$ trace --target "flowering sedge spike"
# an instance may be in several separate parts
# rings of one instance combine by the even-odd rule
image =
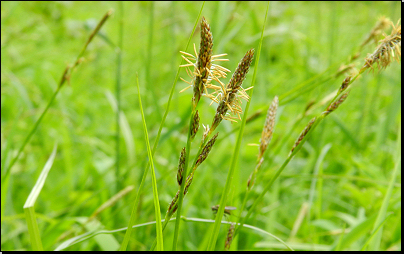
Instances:
[[[183,179],[183,172],[185,163],[186,155],[186,151],[185,147],[184,147],[181,152],[180,156],[178,169],[177,174],[177,182],[180,187]]]
[[[254,170],[250,175],[247,184],[247,189],[250,191],[254,184],[256,179],[256,175],[263,162],[263,158],[264,152],[265,152],[272,137],[274,129],[276,114],[279,102],[278,98],[279,97],[275,96],[267,112],[267,114],[265,122],[260,141],[258,160],[258,164],[256,166]]]
[[[204,17],[202,17],[201,24],[201,37],[199,54],[197,52],[194,44],[194,55],[189,53],[180,51],[182,58],[188,63],[180,66],[181,67],[186,67],[187,74],[191,79],[191,81],[187,81],[182,78],[180,79],[189,84],[190,85],[179,92],[182,92],[193,86],[193,108],[195,109],[202,95],[212,99],[214,96],[208,93],[208,88],[216,90],[221,88],[211,84],[212,79],[219,79],[227,76],[226,72],[230,72],[231,71],[219,65],[212,63],[216,61],[228,61],[228,59],[221,59],[219,58],[228,54],[212,55],[213,41],[213,37],[209,25]],[[191,71],[190,67],[194,67],[194,71]]]
[[[385,37],[381,42],[374,52],[374,53],[369,55],[365,60],[366,62],[360,71],[361,74],[367,69],[372,67],[377,62],[379,70],[386,68],[391,62],[392,58],[397,60],[399,63],[401,55],[401,24],[396,26],[392,25],[393,29],[390,35]]]
[[[334,102],[330,105],[329,105],[324,113],[326,115],[330,114],[333,111],[338,108],[339,105],[343,103],[349,94],[349,91],[347,92],[342,95],[341,96],[338,100]]]
[[[191,141],[193,140],[199,128],[199,119],[200,121],[198,110],[197,110],[195,114],[192,122],[191,131]]]
[[[254,54],[254,49],[250,49],[245,55],[238,65],[229,82],[225,88],[223,84],[222,92],[223,94],[218,106],[212,125],[209,131],[211,134],[223,119],[231,121],[236,122],[234,118],[226,116],[227,111],[230,110],[233,114],[237,114],[239,118],[242,112],[241,103],[240,97],[245,99],[249,99],[245,91],[241,86],[249,70]],[[241,87],[240,95],[238,93]]]
[[[299,137],[296,141],[293,147],[292,148],[290,153],[292,153],[294,150],[300,143],[309,131],[311,128],[316,119],[316,117],[314,117],[314,119],[313,117],[305,128],[301,133]]]
[[[261,159],[263,156],[264,152],[265,152],[272,137],[274,129],[275,121],[276,114],[279,102],[278,98],[279,97],[275,96],[267,112],[266,120],[264,126],[261,137],[259,150],[259,154],[258,158]]]
[[[233,223],[231,223],[229,228],[225,243],[225,251],[229,250],[231,245],[231,243],[233,239],[235,227],[235,224]]]
[[[212,62],[212,55],[213,39],[209,24],[207,23],[205,18],[202,16],[201,25],[201,35],[200,48],[198,56],[197,67],[196,71],[197,71],[194,88],[193,103],[195,108],[199,101],[201,96],[204,91],[204,85],[207,81],[209,73],[208,70],[210,70]]]
[[[209,153],[215,142],[218,135],[218,133],[216,133],[208,142],[204,147],[199,155],[194,167],[194,170],[206,159]]]

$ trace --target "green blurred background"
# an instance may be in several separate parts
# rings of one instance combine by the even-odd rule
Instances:
[[[95,25],[110,8],[114,13],[88,47],[84,62],[74,71],[69,85],[65,84],[12,171],[1,222],[1,250],[30,250],[29,236],[22,208],[54,146],[58,144],[57,156],[35,207],[45,250],[53,250],[64,240],[91,230],[82,223],[102,204],[126,186],[133,185],[135,189],[96,217],[99,226],[109,230],[127,226],[133,201],[147,162],[147,154],[137,97],[136,76],[138,72],[150,141],[154,143],[180,61],[179,50],[184,50],[201,7],[202,2],[125,2],[123,15],[116,2],[1,2],[1,114],[2,174],[50,99],[67,64],[73,63]],[[379,212],[394,165],[398,129],[401,121],[401,63],[394,62],[384,71],[364,74],[354,83],[349,98],[315,130],[312,136],[287,167],[248,223],[267,231],[292,244],[301,244],[301,250],[329,248],[338,243],[344,228],[346,232]],[[258,148],[247,144],[259,142],[267,108],[276,94],[281,98],[274,136],[266,154],[261,175],[254,188],[250,205],[273,173],[286,158],[294,142],[309,120],[321,112],[322,107],[315,110],[292,128],[298,116],[310,102],[319,102],[339,87],[345,76],[334,77],[333,73],[353,55],[381,16],[389,17],[395,25],[401,14],[401,2],[270,2],[268,15],[253,97],[248,115],[261,111],[261,116],[246,125],[237,170],[228,205],[239,206],[249,174],[254,169]],[[267,2],[206,2],[202,14],[211,26],[214,42],[213,54],[227,53],[230,61],[221,64],[233,72],[247,49],[258,48]],[[181,148],[185,146],[192,91],[178,92],[188,85],[179,80],[156,153],[154,157],[162,217],[177,190],[176,171]],[[184,201],[183,216],[213,219],[210,207],[219,203],[237,136],[232,130],[240,125],[224,121],[219,127],[219,140],[206,161],[197,171],[193,184]],[[392,214],[384,224],[380,249],[401,250],[401,172],[395,184],[388,209]],[[115,122],[117,53],[116,48],[121,16],[123,20],[120,155],[120,179],[116,178]],[[202,247],[210,225],[205,223],[181,223],[179,250],[197,250]],[[232,244],[234,249],[272,250],[283,247],[275,240],[246,229],[241,232],[239,244]],[[136,224],[155,220],[150,174],[148,173]],[[155,226],[146,226],[134,231],[129,250],[148,250],[155,237]],[[124,232],[118,232],[103,240],[93,238],[73,246],[68,250],[105,250],[100,241],[108,242],[110,247],[122,241]],[[211,124],[216,107],[203,97],[200,105],[201,123]],[[369,238],[373,225],[346,246],[346,250],[359,250]],[[374,51],[376,45],[372,42],[363,49],[359,58],[354,61],[358,70],[363,65],[366,54]],[[165,247],[170,248],[174,226],[171,222],[164,233]],[[217,245],[218,250],[223,248],[227,227],[223,226]],[[191,42],[199,48],[199,24]],[[244,82],[243,88],[250,87],[254,66]],[[295,224],[299,215],[304,216],[301,224]],[[180,76],[186,78],[186,70],[181,70]],[[314,177],[321,171],[324,177]],[[308,88],[298,86],[306,82]],[[195,143],[191,152],[197,152]],[[9,156],[3,156],[6,148]]]

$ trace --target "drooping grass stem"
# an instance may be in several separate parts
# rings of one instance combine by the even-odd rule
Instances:
[[[71,74],[75,67],[77,67],[81,62],[81,58],[84,54],[87,47],[97,33],[108,18],[112,14],[111,10],[106,13],[93,31],[90,35],[82,50],[78,55],[75,62],[74,62],[73,66],[67,66],[64,71],[61,79],[56,90],[55,91],[52,96],[46,107],[39,118],[35,123],[33,127],[25,139],[19,150],[17,154],[6,169],[4,177],[2,177],[2,184],[8,177],[12,167],[18,159],[21,153],[32,136],[38,127],[44,116],[57,95],[65,82],[70,80]]]

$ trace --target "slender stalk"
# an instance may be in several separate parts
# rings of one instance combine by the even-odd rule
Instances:
[[[120,120],[121,102],[121,95],[120,97],[121,89],[122,66],[122,57],[123,35],[123,18],[124,14],[123,7],[123,2],[120,0],[119,5],[120,14],[119,29],[117,60],[116,81],[116,93],[117,101],[116,124],[116,132],[115,136],[116,154],[116,167],[115,176],[117,183],[116,190],[121,189],[120,170],[120,140],[119,136],[120,130],[120,125],[119,118]]]
[[[62,75],[61,81],[59,83],[58,87],[55,91],[46,107],[39,118],[36,122],[24,141],[18,152],[16,157],[14,158],[5,171],[5,174],[1,182],[2,184],[7,179],[9,174],[12,167],[18,159],[21,153],[32,136],[36,130],[38,126],[54,100],[60,89],[66,81],[69,81],[71,74],[75,67],[77,67],[80,62],[81,64],[81,58],[85,52],[88,45],[89,44],[105,22],[112,13],[110,9],[103,17],[89,37],[83,48],[77,57],[75,63],[71,66],[66,67]]]
[[[186,183],[185,177],[184,176],[184,180],[181,183],[179,195],[178,200],[178,207],[176,217],[175,228],[173,242],[172,250],[176,252],[178,238],[180,223],[182,205],[183,203],[184,191]],[[186,176],[188,175],[187,168],[188,170],[188,164],[190,155],[191,133],[191,129],[194,113],[195,115],[195,108],[193,108],[191,115],[189,124],[189,128],[186,147],[186,158],[184,168],[183,175]]]
[[[227,177],[225,186],[222,194],[221,199],[214,226],[211,233],[211,237],[210,237],[207,250],[214,251],[216,243],[219,232],[220,226],[220,221],[223,215],[226,202],[227,196],[229,192],[235,168],[238,158],[239,151],[246,121],[248,112],[249,106],[251,102],[251,99],[247,103],[244,113],[236,145],[233,153],[231,165]],[[265,17],[263,26],[261,34],[261,37],[255,62],[254,74],[251,83],[252,88],[249,95],[250,99],[252,97],[253,93],[254,87],[258,66],[261,49],[262,47],[263,35],[265,28],[266,21],[269,8],[269,3],[268,1]]]
[[[128,227],[125,234],[124,238],[121,244],[120,250],[122,251],[126,250],[127,246],[129,242],[132,230],[132,225],[133,227],[136,217],[136,209],[138,206],[140,196],[143,190],[144,183],[147,175],[150,164],[149,161],[144,171],[140,185],[133,205]],[[161,134],[171,103],[172,97],[174,93],[177,81],[178,81],[180,70],[180,66],[177,71],[175,79],[172,86],[167,104],[167,107],[162,120],[160,124],[156,139],[154,143],[152,151],[152,156],[155,153]],[[185,51],[187,51],[191,40],[195,31],[204,6],[205,1],[201,7],[199,14],[197,18],[192,32],[188,40],[187,45]],[[163,225],[163,231],[166,225]],[[184,60],[181,60],[181,64],[182,64]],[[152,245],[155,246],[155,244]],[[151,248],[154,249],[154,247]]]

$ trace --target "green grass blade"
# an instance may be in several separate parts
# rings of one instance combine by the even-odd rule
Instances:
[[[371,235],[363,246],[361,250],[361,251],[365,251],[367,246],[372,242],[373,238],[377,235],[378,235],[378,233],[382,228],[384,224],[387,220],[388,217],[394,213],[389,213],[391,214],[388,214],[384,220],[380,223]]]
[[[57,145],[55,144],[52,152],[44,167],[41,172],[35,185],[31,191],[24,205],[24,211],[26,218],[28,229],[33,250],[43,250],[42,243],[38,226],[36,219],[35,211],[34,209],[34,205],[43,187],[46,180],[48,174],[53,164],[55,157],[57,149]]]
[[[140,111],[141,111],[143,126],[144,132],[147,148],[149,159],[151,170],[153,193],[153,197],[155,210],[155,214],[157,223],[156,222],[157,240],[157,250],[162,251],[163,249],[163,240],[162,229],[161,218],[159,201],[158,196],[157,184],[154,167],[153,162],[153,157],[149,142],[147,127],[142,106],[140,91],[138,79],[138,75],[136,75],[136,81],[138,93]]]
[[[376,213],[368,218],[351,229],[349,233],[345,234],[345,235],[342,240],[335,242],[335,243],[331,249],[331,251],[335,251],[338,245],[339,250],[344,250],[348,248],[353,243],[359,239],[359,238],[364,236],[371,228],[373,224],[376,219]]]
[[[28,230],[32,247],[32,250],[37,251],[43,251],[42,240],[41,242],[40,234],[36,218],[34,207],[26,207],[28,208],[24,208],[24,213],[26,218]]]
[[[208,245],[207,250],[214,251],[216,243],[220,228],[221,223],[220,222],[223,215],[226,202],[227,196],[229,192],[234,173],[235,167],[238,160],[238,156],[243,135],[245,125],[247,117],[249,107],[253,93],[256,76],[258,68],[259,60],[262,44],[266,21],[269,8],[269,2],[268,2],[260,40],[255,62],[254,72],[253,77],[251,83],[252,88],[249,95],[250,99],[247,104],[244,112],[235,148],[233,153],[231,165],[228,174],[225,186],[222,194],[218,212],[217,213],[215,222]]]
[[[122,243],[120,249],[121,251],[126,250],[127,246],[129,242],[132,229],[131,225],[134,225],[136,213],[136,208],[137,208],[140,195],[142,192],[145,180],[148,170],[150,164],[148,163],[143,174],[141,182],[138,190],[137,195],[133,204],[131,215],[129,222],[129,224]],[[159,141],[164,124],[170,108],[171,102],[179,76],[180,71],[180,67],[178,67],[175,79],[172,86],[167,104],[167,107],[162,120],[160,124],[156,139],[153,146],[152,154],[154,155]],[[190,43],[195,31],[200,17],[203,9],[204,3],[203,3],[198,16],[194,25],[193,30],[188,40],[187,45],[185,51],[187,51]],[[184,60],[181,60],[180,66],[182,64]]]
[[[387,214],[387,210],[394,186],[396,178],[401,168],[401,122],[400,120],[400,125],[398,129],[397,142],[395,165],[391,178],[388,188],[381,207],[379,211],[378,216],[374,224],[373,231],[376,231],[379,225],[382,225],[382,223],[385,219]],[[371,251],[375,251],[379,250],[381,241],[382,231],[382,227],[376,234],[373,241],[369,244],[369,250]]]

